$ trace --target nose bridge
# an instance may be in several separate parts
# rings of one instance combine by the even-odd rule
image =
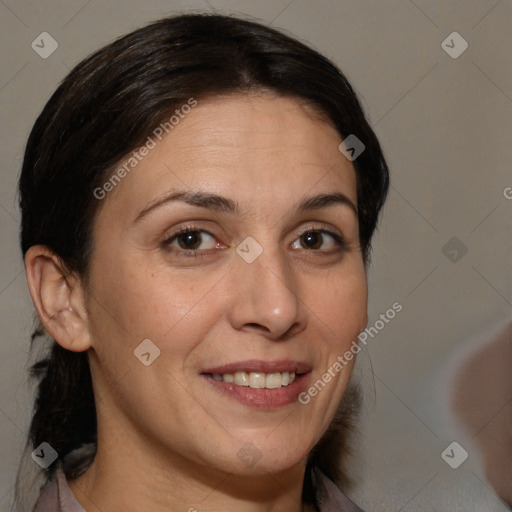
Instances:
[[[232,303],[231,318],[234,327],[240,329],[245,325],[249,324],[253,326],[256,324],[269,331],[273,337],[278,337],[285,333],[297,322],[301,322],[297,284],[292,271],[286,260],[286,255],[268,232],[266,236],[259,236],[259,241],[252,237],[247,237],[237,248],[238,257],[235,261],[234,278],[237,291],[236,300]]]

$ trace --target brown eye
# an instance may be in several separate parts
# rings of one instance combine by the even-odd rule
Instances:
[[[202,241],[202,238],[198,231],[187,231],[189,232],[182,233],[177,236],[176,239],[180,248],[188,250],[192,249],[193,250],[197,249],[200,245]]]
[[[322,244],[323,240],[322,234],[319,232],[315,232],[311,231],[304,234],[301,238],[303,242],[303,247],[309,249],[320,249]]]
[[[162,245],[167,248],[172,248],[172,250],[178,253],[194,253],[198,255],[203,251],[215,248],[217,244],[217,242],[213,235],[204,230],[198,229],[191,229],[190,227],[181,230],[164,241]]]
[[[337,234],[324,230],[309,230],[302,233],[298,239],[292,245],[293,248],[298,249],[302,248],[308,250],[312,250],[320,252],[322,251],[322,245],[324,245],[323,250],[331,251],[336,248],[341,249],[345,246],[343,238]]]

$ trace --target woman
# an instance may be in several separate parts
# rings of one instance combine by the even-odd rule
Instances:
[[[388,171],[380,146],[348,81],[332,63],[302,43],[258,23],[216,15],[186,15],[159,20],[112,43],[84,60],[65,78],[38,118],[28,140],[20,181],[21,241],[29,289],[42,326],[53,340],[49,356],[32,368],[41,377],[28,443],[33,458],[48,476],[35,511],[177,510],[298,511],[360,510],[335,486],[337,447],[346,448],[336,428],[351,425],[352,393],[349,386],[357,337],[367,324],[367,268],[371,239],[388,189]]]

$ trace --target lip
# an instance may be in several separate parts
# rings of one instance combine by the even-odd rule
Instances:
[[[263,409],[275,409],[292,404],[298,401],[298,397],[306,388],[307,380],[312,368],[308,363],[289,360],[272,361],[254,360],[247,360],[209,368],[201,372],[201,377],[218,392],[249,407]],[[291,371],[296,373],[295,380],[289,385],[274,389],[260,389],[237,385],[231,382],[218,381],[212,378],[212,374],[234,373],[237,371],[269,373]]]
[[[254,360],[248,360],[230,363],[225,365],[207,368],[200,373],[205,374],[217,374],[234,373],[238,371],[267,373],[284,372],[294,372],[297,374],[302,374],[310,372],[313,366],[305,362],[289,360],[280,360],[272,361]]]

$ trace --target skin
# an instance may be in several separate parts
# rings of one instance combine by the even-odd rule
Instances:
[[[354,359],[305,406],[297,402],[273,410],[253,408],[221,394],[199,375],[204,368],[249,359],[307,361],[314,368],[307,378],[309,387],[347,350],[367,323],[367,282],[358,237],[358,217],[347,204],[338,203],[297,215],[292,211],[303,197],[327,193],[343,193],[357,208],[356,177],[353,166],[337,149],[342,139],[334,128],[295,100],[265,93],[220,97],[202,101],[103,199],[94,224],[94,247],[87,284],[65,271],[58,258],[43,246],[33,246],[26,255],[27,278],[36,309],[46,328],[63,347],[75,351],[88,350],[98,414],[98,451],[93,465],[81,476],[70,482],[70,488],[87,512],[112,510],[282,512],[299,512],[306,457],[328,427],[349,380]],[[239,203],[238,215],[176,201],[155,208],[134,223],[141,210],[175,190],[193,190],[219,194]],[[199,232],[199,240],[190,244],[204,256],[178,256],[188,248],[182,238],[163,243],[191,222]],[[251,235],[264,250],[250,265],[236,253],[237,246]],[[146,338],[160,348],[160,356],[146,367],[132,352]],[[345,237],[346,248],[338,249],[336,240],[327,234],[316,235],[309,248],[301,229],[331,231]],[[236,453],[250,441],[260,458],[248,468]]]

